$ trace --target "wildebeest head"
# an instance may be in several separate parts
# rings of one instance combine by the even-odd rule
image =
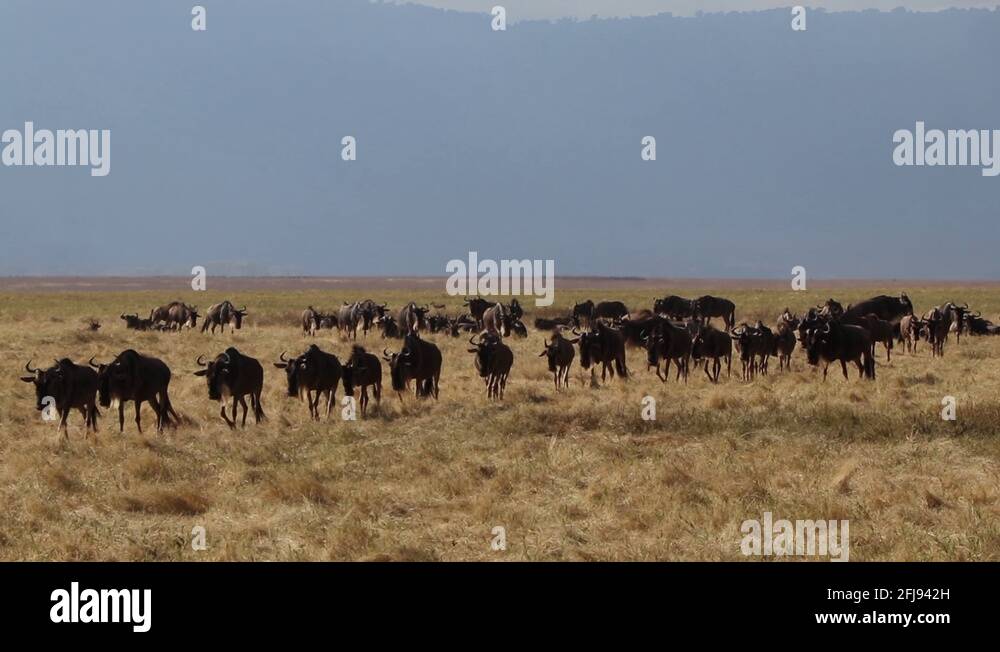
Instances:
[[[406,381],[404,374],[404,369],[401,360],[401,353],[391,353],[386,349],[383,350],[383,359],[389,364],[390,370],[390,375],[392,387],[394,391],[400,392],[405,389]]]
[[[125,320],[126,328],[133,329],[139,329],[141,326],[141,321],[137,313],[131,315],[125,314],[121,314],[120,319]]]
[[[45,397],[61,397],[66,394],[68,380],[64,365],[69,361],[55,361],[55,365],[45,370],[31,367],[30,359],[24,369],[31,375],[19,377],[24,382],[33,383],[36,391],[36,409],[40,411],[45,408]]]
[[[237,330],[241,329],[243,319],[247,314],[247,309],[245,305],[242,309],[234,309],[231,316],[231,321]]]
[[[124,400],[130,397],[135,387],[135,369],[139,355],[136,351],[129,349],[116,356],[109,364],[96,364],[92,356],[90,363],[98,372],[98,392],[99,404],[103,407],[109,407],[112,399]]]
[[[475,340],[475,335],[469,338],[469,343],[474,347],[467,350],[476,355],[475,365],[480,377],[486,377],[491,367],[491,360],[496,351],[497,347],[501,341],[499,336],[494,333],[485,332],[480,335],[478,344]]]
[[[295,397],[299,395],[299,373],[307,368],[306,356],[302,355],[296,358],[291,359],[285,357],[285,352],[282,352],[279,357],[279,362],[274,363],[274,367],[285,369],[287,382],[287,395],[290,397]]]
[[[199,356],[196,363],[204,368],[193,373],[197,376],[205,376],[207,381],[209,400],[221,400],[223,396],[223,387],[234,387],[238,372],[238,365],[230,353],[236,351],[232,349],[220,354],[214,359],[207,362],[202,361],[203,356]]]

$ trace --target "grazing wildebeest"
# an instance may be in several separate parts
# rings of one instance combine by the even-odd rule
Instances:
[[[682,375],[686,384],[688,378],[693,337],[690,330],[684,325],[678,325],[668,320],[660,319],[646,335],[644,341],[647,354],[647,368],[655,366],[657,377],[665,383],[669,378],[671,361],[676,364],[677,372],[675,380],[679,381]],[[662,359],[664,363],[664,372],[661,376],[659,364]]]
[[[709,295],[704,295],[694,300],[693,305],[693,316],[700,319],[703,323],[708,324],[712,318],[718,317],[723,319],[727,331],[732,329],[735,322],[735,304],[730,300]]]
[[[483,316],[486,310],[495,305],[495,303],[477,296],[473,298],[466,298],[462,304],[468,306],[470,313],[475,320],[479,328],[482,328]]]
[[[694,301],[689,299],[674,295],[669,295],[661,299],[654,300],[653,308],[653,312],[660,315],[664,315],[673,320],[683,320],[694,316]]]
[[[475,354],[475,366],[481,378],[484,378],[486,382],[488,398],[496,398],[502,401],[508,376],[513,363],[513,353],[497,334],[485,331],[480,334],[479,342],[475,342],[475,335],[468,340],[472,346],[468,351]]]
[[[400,310],[398,318],[398,325],[401,333],[405,334],[422,330],[426,330],[426,315],[429,310],[428,306],[419,307],[416,303],[411,301]]]
[[[899,323],[904,316],[913,314],[913,307],[907,295],[903,293],[900,297],[881,295],[876,296],[856,304],[850,304],[847,309],[843,311],[843,317],[841,321],[846,324],[855,324],[857,318],[863,318],[871,314],[875,315],[878,319],[890,322],[894,325]],[[831,313],[837,308],[833,306]]]
[[[55,361],[54,366],[44,370],[31,367],[31,360],[25,366],[25,371],[32,375],[19,377],[22,381],[34,384],[36,392],[36,409],[40,411],[45,409],[47,403],[54,406],[60,418],[59,427],[68,439],[67,418],[73,408],[79,409],[85,419],[85,435],[92,429],[96,434],[98,413],[97,404],[98,377],[96,372],[88,367],[76,365],[68,357]]]
[[[501,336],[506,337],[510,335],[513,319],[509,307],[501,302],[498,302],[486,310],[483,315],[483,326],[484,330],[498,334]]]
[[[286,359],[284,351],[279,357],[279,362],[273,363],[275,367],[285,369],[287,381],[287,396],[307,399],[311,419],[320,420],[319,405],[321,397],[326,396],[326,417],[329,418],[332,407],[336,400],[336,391],[342,376],[342,365],[335,355],[324,352],[314,343],[301,355],[293,359]]]
[[[616,372],[622,379],[627,379],[629,375],[626,359],[624,338],[620,330],[614,328],[600,321],[594,321],[591,330],[581,334],[574,329],[573,333],[578,336],[578,344],[580,351],[580,364],[583,369],[590,369],[592,365],[601,364],[602,368],[601,378],[604,383],[609,375],[613,378]]]
[[[579,326],[579,322],[572,315],[564,317],[548,318],[536,318],[534,322],[534,326],[537,330],[550,331],[558,327],[569,326]]]
[[[847,369],[847,362],[854,362],[859,371],[859,378],[875,379],[875,362],[872,353],[871,338],[867,330],[860,326],[843,324],[836,320],[830,320],[822,327],[812,331],[806,348],[808,364],[815,366],[823,362],[823,379],[825,383],[829,365],[836,361],[840,361],[845,379],[849,379]]]
[[[919,340],[924,333],[927,325],[919,318],[914,315],[905,315],[900,322],[900,339],[905,345],[907,353],[916,353]]]
[[[390,365],[390,372],[393,389],[402,401],[402,393],[407,387],[411,379],[416,381],[415,393],[418,398],[432,396],[437,400],[439,391],[439,381],[441,372],[442,358],[439,348],[431,342],[422,340],[416,330],[405,334],[402,350],[398,353],[390,353],[384,349],[384,358]]]
[[[721,359],[726,358],[727,377],[731,377],[732,347],[732,341],[728,333],[716,329],[709,324],[700,328],[692,342],[691,353],[696,365],[700,360],[704,360],[704,371],[711,382],[717,383],[720,375],[722,366]],[[709,358],[713,361],[713,367],[710,373],[708,369]]]
[[[551,343],[543,339],[545,348],[539,357],[547,357],[549,369],[553,374],[556,390],[562,385],[568,387],[570,370],[575,354],[574,344],[578,342],[579,338],[572,340],[566,339],[557,331],[553,333]]]
[[[199,315],[196,308],[189,306],[180,301],[175,301],[152,310],[150,314],[150,324],[154,325],[162,323],[168,329],[172,329],[181,330],[185,325],[193,329],[196,325],[197,319]]]
[[[355,344],[352,348],[351,356],[343,367],[343,384],[345,393],[353,397],[355,387],[360,387],[360,396],[359,400],[362,417],[366,416],[369,400],[368,387],[371,386],[377,405],[380,404],[382,389],[382,368],[380,360],[377,356],[367,352],[362,346]]]
[[[841,319],[842,323],[848,323],[861,326],[868,331],[872,341],[872,355],[875,356],[875,348],[878,343],[882,343],[885,348],[887,356],[887,362],[891,360],[891,353],[895,336],[893,326],[891,322],[879,318],[873,313],[862,316],[852,316],[851,320],[847,322],[847,318]]]
[[[193,375],[206,377],[209,399],[220,402],[220,415],[231,429],[236,428],[237,405],[242,406],[242,418],[241,427],[245,427],[248,409],[245,397],[249,395],[255,421],[258,425],[266,417],[261,404],[261,396],[263,384],[263,367],[257,359],[244,355],[234,347],[230,347],[212,360],[205,362],[200,355],[195,363],[205,368],[195,371]],[[226,415],[226,400],[232,398],[232,419]]]
[[[224,333],[226,325],[230,325],[232,332],[241,329],[243,319],[247,314],[247,310],[246,306],[240,309],[236,309],[228,299],[223,302],[210,306],[205,316],[201,332],[205,332],[210,326],[212,335],[214,334],[216,327],[220,327],[221,332]]]
[[[92,357],[90,363],[97,371],[99,402],[102,407],[110,407],[112,399],[118,401],[119,431],[124,432],[124,408],[127,401],[135,401],[135,421],[138,431],[142,433],[141,422],[141,407],[143,402],[149,402],[157,416],[156,425],[158,431],[162,431],[164,424],[169,424],[171,416],[176,422],[180,421],[170,402],[168,391],[171,374],[169,367],[159,359],[142,355],[131,348],[122,352],[107,364],[97,364]]]

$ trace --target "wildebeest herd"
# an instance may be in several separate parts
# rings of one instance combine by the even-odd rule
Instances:
[[[729,377],[736,354],[744,382],[769,373],[770,358],[777,358],[779,371],[790,369],[794,348],[803,348],[808,364],[822,369],[824,382],[830,365],[839,363],[846,380],[850,363],[858,369],[859,378],[875,380],[877,347],[882,345],[888,362],[897,343],[913,354],[922,340],[928,344],[932,356],[942,356],[950,335],[998,335],[1000,328],[965,305],[949,302],[918,314],[905,293],[898,297],[881,295],[846,307],[832,299],[797,314],[785,308],[771,328],[760,321],[736,324],[736,305],[727,299],[709,296],[689,299],[671,295],[653,300],[651,308],[631,312],[622,301],[578,302],[563,316],[536,318],[534,328],[545,332],[543,350],[556,390],[569,386],[571,366],[578,354],[581,368],[591,371],[591,384],[596,384],[598,366],[603,383],[614,377],[629,379],[626,348],[643,348],[647,367],[666,383],[673,367],[675,380],[687,382],[691,365],[701,366],[710,383],[719,383],[723,364]],[[387,364],[392,388],[400,397],[412,386],[418,398],[439,396],[443,357],[440,348],[425,335],[467,336],[473,365],[491,399],[503,399],[515,357],[505,338],[528,336],[522,308],[516,299],[506,303],[474,297],[465,299],[466,313],[448,317],[444,305],[407,303],[397,310],[371,300],[342,304],[337,310],[321,311],[310,306],[300,315],[303,333],[314,337],[321,329],[337,329],[344,338],[355,341],[346,362],[313,344],[294,358],[282,353],[272,364],[286,372],[287,396],[306,400],[311,418],[330,417],[339,386],[350,397],[358,390],[362,418],[368,415],[369,390],[378,405],[382,396],[383,361]],[[172,372],[163,361],[128,348],[109,361],[79,365],[64,357],[45,369],[33,367],[29,359],[22,381],[35,384],[37,409],[55,408],[64,433],[70,411],[77,408],[84,417],[87,432],[97,431],[98,406],[117,404],[119,431],[124,431],[125,403],[134,402],[136,428],[141,432],[141,406],[148,402],[154,411],[157,430],[180,421],[167,394]],[[231,429],[236,427],[238,408],[242,408],[242,427],[250,412],[257,424],[266,418],[261,401],[265,367],[256,359],[231,346],[212,358],[197,357],[195,374],[206,379],[208,399],[220,402],[220,416]],[[152,309],[148,318],[122,313],[127,329],[175,331],[197,328],[198,308],[177,301]],[[207,309],[200,332],[239,330],[249,311],[226,300]],[[359,328],[363,338],[376,331],[383,340],[401,340],[397,351],[384,347],[380,358],[357,343]]]

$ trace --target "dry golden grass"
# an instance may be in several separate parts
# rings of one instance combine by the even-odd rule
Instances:
[[[440,401],[399,400],[388,388],[380,409],[363,422],[310,422],[304,405],[285,396],[283,372],[269,365],[282,350],[299,351],[312,341],[296,325],[304,306],[328,307],[362,296],[270,291],[241,293],[232,300],[249,305],[250,319],[235,336],[128,332],[117,317],[176,297],[144,292],[6,294],[0,297],[0,348],[7,367],[0,388],[0,558],[96,560],[728,560],[739,559],[740,523],[770,510],[776,518],[851,519],[851,560],[1000,560],[1000,338],[969,338],[947,346],[945,359],[932,360],[926,346],[915,356],[897,351],[889,365],[880,350],[877,382],[845,381],[834,369],[825,385],[797,351],[791,371],[743,384],[734,377],[712,387],[698,370],[687,385],[659,382],[636,350],[629,351],[633,379],[590,390],[587,375],[574,365],[570,389],[556,393],[540,353],[542,334],[532,330],[527,340],[512,340],[516,361],[504,402],[488,403],[463,340],[432,336],[445,353]],[[33,389],[16,378],[29,356],[42,363],[59,356],[106,359],[128,346],[165,359],[174,372],[171,397],[186,424],[157,435],[147,405],[142,436],[128,417],[123,437],[112,414],[103,410],[97,441],[84,439],[80,414],[72,414],[68,441],[34,411]],[[265,363],[265,425],[229,432],[195,371],[194,359],[232,344]],[[825,299],[830,292],[804,294],[744,288],[703,288],[736,300],[739,318],[772,320],[786,305],[797,310]],[[951,299],[967,301],[995,320],[1000,301],[989,289],[910,289],[917,310]],[[395,291],[375,294],[396,307],[407,299],[442,302],[442,294]],[[344,359],[351,346],[326,332],[314,341]],[[958,421],[945,423],[938,414],[945,394],[958,398]],[[657,421],[642,421],[640,412],[644,395],[657,398]],[[221,295],[186,292],[175,295],[204,308]],[[491,550],[491,528],[506,527],[508,550]],[[871,287],[834,292],[845,303],[879,292]],[[602,292],[559,292],[560,307],[584,297],[605,298]],[[196,552],[190,545],[194,526],[206,528],[208,549]],[[615,293],[630,305],[649,305],[652,292]],[[91,316],[105,323],[97,333],[85,330]],[[367,345],[381,351],[382,339],[370,335]],[[447,297],[450,313],[461,302]]]

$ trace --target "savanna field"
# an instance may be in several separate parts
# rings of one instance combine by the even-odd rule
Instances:
[[[569,390],[555,391],[542,352],[544,334],[531,327],[535,317],[562,314],[577,300],[623,299],[630,309],[649,308],[655,296],[716,294],[737,303],[737,322],[761,319],[769,325],[786,306],[800,314],[831,296],[845,304],[882,293],[899,295],[899,286],[841,287],[804,292],[749,287],[636,288],[559,290],[553,307],[538,309],[524,300],[529,338],[508,340],[516,357],[503,402],[489,402],[464,338],[427,334],[444,352],[440,401],[397,398],[384,368],[384,400],[365,420],[341,421],[339,403],[329,421],[311,422],[305,404],[286,396],[284,372],[271,365],[283,350],[295,355],[314,342],[346,362],[351,344],[329,330],[312,339],[301,332],[300,315],[307,305],[330,310],[345,300],[372,298],[396,309],[408,301],[444,303],[452,316],[462,311],[461,300],[436,289],[335,292],[315,290],[16,292],[0,293],[0,347],[5,368],[0,389],[0,560],[742,560],[740,524],[770,511],[777,518],[850,520],[850,560],[999,560],[1000,549],[1000,338],[951,336],[942,359],[932,359],[926,342],[914,356],[897,345],[890,363],[879,345],[876,382],[845,380],[834,366],[825,385],[797,347],[788,371],[740,382],[738,358],[717,387],[694,367],[688,384],[658,380],[640,349],[628,349],[629,381],[617,379],[595,389],[575,358]],[[19,380],[28,359],[47,367],[55,357],[107,361],[126,347],[164,359],[174,373],[169,392],[183,423],[156,434],[152,409],[143,407],[144,434],[137,433],[129,403],[124,436],[118,433],[116,410],[101,409],[98,437],[85,439],[82,416],[72,412],[67,440],[35,410],[34,387]],[[198,355],[214,355],[231,345],[260,360],[265,369],[263,406],[269,421],[231,432],[208,397],[204,379],[193,376]],[[150,308],[178,298],[202,310],[226,297],[250,310],[241,332],[221,334],[128,331],[118,317],[123,311],[148,316]],[[964,302],[996,322],[1000,310],[996,285],[904,287],[918,313],[949,300]],[[374,332],[358,341],[374,353],[401,345]],[[944,421],[940,415],[945,395],[957,400],[957,421]],[[494,551],[490,545],[496,525],[506,529],[507,551]],[[205,527],[207,550],[192,550],[192,528]],[[657,420],[642,420],[642,399],[656,398]],[[86,329],[90,318],[102,322],[99,332]]]

